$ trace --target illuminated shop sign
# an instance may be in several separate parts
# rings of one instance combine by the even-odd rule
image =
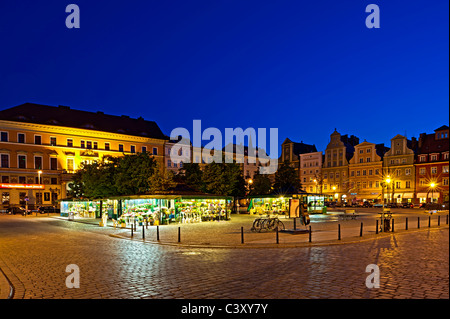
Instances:
[[[23,184],[5,183],[0,183],[0,188],[11,188],[30,189],[44,189],[44,185],[40,184]]]

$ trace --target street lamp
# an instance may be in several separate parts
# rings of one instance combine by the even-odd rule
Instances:
[[[38,172],[38,184],[41,184],[41,176],[42,172],[40,169]]]
[[[436,186],[436,185],[433,181],[432,183],[431,181],[430,186],[432,193],[431,203],[435,202],[434,201],[434,190]]]
[[[388,204],[390,203],[390,199],[389,186],[391,182],[390,176],[388,175],[386,179],[386,185],[388,196]]]

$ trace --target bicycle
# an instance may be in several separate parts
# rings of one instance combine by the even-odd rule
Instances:
[[[251,231],[256,232],[256,231],[260,232],[263,224],[264,222],[269,216],[263,217],[260,213],[260,217],[254,219],[251,229]]]
[[[285,228],[284,224],[279,220],[278,216],[274,216],[276,217],[270,217],[266,219],[263,223],[261,230],[265,230],[269,231],[276,230],[284,230]]]

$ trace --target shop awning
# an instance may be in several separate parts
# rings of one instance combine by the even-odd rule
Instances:
[[[438,192],[431,192],[427,193],[419,193],[417,194],[417,198],[438,198],[440,197],[440,193]]]
[[[403,196],[403,198],[410,199],[414,198],[414,193],[404,193]]]

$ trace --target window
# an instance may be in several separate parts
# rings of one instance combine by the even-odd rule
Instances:
[[[364,163],[364,159],[362,158],[360,158],[359,161],[359,163]]]
[[[371,169],[368,170],[368,174],[369,176],[373,175],[373,170]]]
[[[4,183],[9,183],[9,176],[2,176],[1,178],[1,182]]]
[[[18,168],[25,169],[26,169],[26,155],[18,155]]]
[[[371,158],[369,157],[367,157],[366,160],[367,164],[369,162],[371,162]]]
[[[419,170],[419,174],[423,175],[426,174],[426,168],[420,168]]]
[[[19,176],[18,180],[20,184],[26,184],[26,177],[24,176]]]
[[[411,169],[410,168],[406,168],[405,171],[405,175],[411,175]]]
[[[40,169],[44,168],[42,166],[42,157],[40,156],[35,156],[34,159],[34,168],[36,169]]]
[[[350,177],[351,175],[353,177],[354,175],[354,171],[351,171],[350,173]]]
[[[2,204],[5,205],[9,205],[10,199],[10,197],[9,192],[3,192],[2,195]]]
[[[367,171],[366,170],[362,170],[362,175],[365,176],[367,175]]]
[[[444,153],[443,156],[444,160],[448,160],[449,158],[449,153]]]
[[[25,143],[25,134],[23,133],[18,133],[18,137],[17,139],[18,143]]]
[[[398,188],[396,189],[401,188],[401,182],[397,181],[396,184],[396,188]]]
[[[361,148],[359,151],[360,154],[363,154],[364,152],[363,148],[362,150]]]
[[[123,144],[119,144],[118,148],[119,146],[119,151],[122,152],[124,151],[124,145]]]
[[[88,149],[92,149],[92,141],[87,141],[86,144],[86,148]]]
[[[426,185],[426,180],[424,179],[420,179],[419,181],[419,185],[422,186],[426,186],[427,184]]]
[[[110,143],[106,142],[105,145],[105,150],[110,150]]]
[[[406,181],[405,184],[405,188],[411,188],[411,182],[410,181]]]
[[[83,140],[80,141],[80,146],[81,148],[85,148],[85,141]]]
[[[9,168],[9,154],[1,154],[0,159],[0,167],[3,168]]]
[[[2,142],[8,142],[8,132],[1,132],[0,137],[1,135],[0,140]]]
[[[56,146],[56,137],[50,137],[50,145],[52,146]]]
[[[449,186],[449,178],[443,178],[442,182],[443,180],[443,185],[448,186]]]
[[[73,147],[73,139],[67,139],[67,146],[69,147]]]
[[[426,160],[426,156],[424,155],[420,156],[419,157],[419,161],[421,162],[425,162]]]
[[[135,153],[136,151],[136,149],[135,145],[131,145],[130,150],[131,153]]]
[[[93,149],[98,149],[98,142],[94,141],[96,142],[93,142]]]
[[[153,147],[153,155],[158,155],[158,149],[155,147]]]
[[[371,153],[371,149],[370,148],[366,150],[366,153]]]
[[[356,171],[356,176],[360,176],[360,171],[358,171],[360,170]]]
[[[170,167],[171,167],[171,160],[168,160],[167,162],[167,166]]]
[[[431,167],[431,174],[437,174],[437,167]]]
[[[50,181],[51,184],[53,185],[57,185],[58,183],[58,179],[56,177],[52,177]]]
[[[436,161],[437,159],[437,155],[433,154],[432,156],[431,154],[431,161]]]
[[[42,137],[39,135],[35,135],[34,138],[34,144],[39,145],[43,144],[42,143]]]
[[[442,172],[445,173],[449,173],[449,166],[443,166]]]
[[[57,158],[55,157],[51,157],[50,160],[50,169],[53,170],[57,170]]]
[[[74,159],[72,158],[68,158],[67,161],[67,170],[69,171],[73,171],[74,169]]]

